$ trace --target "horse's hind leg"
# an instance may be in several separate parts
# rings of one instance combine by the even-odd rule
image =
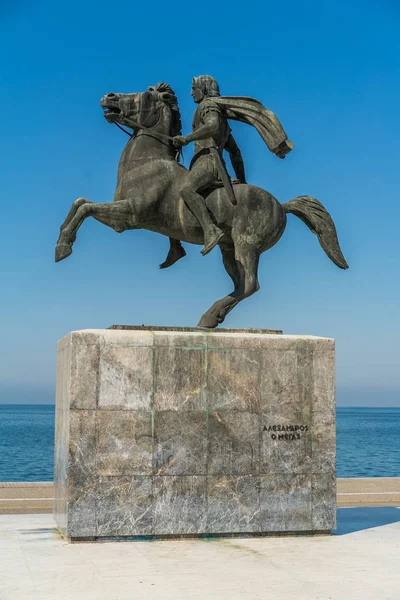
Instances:
[[[236,291],[239,288],[241,279],[240,272],[236,262],[235,253],[235,249],[233,245],[229,246],[225,246],[220,244],[220,248],[222,256],[224,266],[226,271],[232,280]]]
[[[108,226],[112,227],[116,232],[121,232],[133,226],[134,218],[131,205],[128,201],[118,201],[120,202],[98,203],[87,202],[83,204],[76,210],[75,214],[61,232],[57,243],[55,260],[57,262],[69,256],[72,252],[72,246],[76,238],[76,234],[83,222],[88,216],[92,216],[97,220]]]
[[[227,314],[242,300],[255,293],[259,289],[259,285],[257,276],[259,259],[259,251],[254,245],[247,243],[243,243],[235,247],[235,265],[234,267],[232,252],[223,251],[224,266],[234,282],[236,288],[231,294],[216,302],[212,306],[202,317],[199,323],[199,327],[215,328],[219,324],[223,322]]]
[[[241,278],[241,289],[243,293],[240,301],[252,295],[260,289],[260,286],[258,280],[258,269],[260,253],[259,249],[255,245],[248,243],[243,243],[238,246],[235,246],[235,254],[236,262]]]

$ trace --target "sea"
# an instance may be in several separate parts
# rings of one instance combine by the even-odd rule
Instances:
[[[337,477],[400,477],[400,408],[350,408],[338,407],[337,412]],[[0,405],[0,481],[14,482],[23,481],[51,481],[53,477],[54,433],[54,406],[46,405]]]

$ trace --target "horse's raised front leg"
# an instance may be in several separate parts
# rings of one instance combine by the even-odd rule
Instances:
[[[71,245],[63,243],[63,233],[66,228],[70,223],[76,214],[80,207],[87,203],[93,203],[86,199],[81,197],[74,201],[63,224],[61,225],[59,237],[57,241],[56,250],[56,262],[65,258],[71,254]]]
[[[82,197],[80,198],[79,198],[73,202],[70,210],[64,222],[61,226],[60,229],[60,234],[63,230],[70,222],[75,215],[80,206],[84,204],[92,202]]]
[[[76,238],[77,231],[87,217],[92,216],[97,220],[119,232],[125,231],[127,229],[135,227],[136,221],[130,202],[126,201],[103,203],[98,204],[87,201],[77,208],[75,213],[64,228],[62,228],[56,248],[55,258],[56,262],[64,259],[72,253],[72,246]]]
[[[246,243],[242,243],[233,250],[225,250],[221,248],[225,268],[233,280],[235,287],[234,291],[229,295],[214,303],[210,309],[203,315],[197,327],[215,328],[219,324],[223,322],[227,314],[242,300],[255,293],[259,289],[259,285],[257,276],[259,259],[259,251],[254,245]]]

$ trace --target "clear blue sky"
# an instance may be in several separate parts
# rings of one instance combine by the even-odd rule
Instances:
[[[0,9],[0,77],[2,108],[0,120],[1,207],[0,266],[1,279],[0,402],[53,401],[54,393],[56,340],[75,329],[106,327],[114,323],[193,326],[212,302],[230,291],[232,286],[222,267],[218,250],[203,258],[197,246],[187,247],[188,256],[169,270],[157,270],[168,249],[168,239],[145,230],[118,234],[89,218],[82,227],[71,257],[59,264],[52,262],[59,227],[75,198],[82,196],[98,202],[111,201],[115,185],[117,164],[127,136],[105,122],[98,102],[104,93],[142,91],[160,81],[169,82],[179,96],[185,134],[189,132],[194,106],[190,97],[191,76],[208,73],[218,78],[223,95],[252,95],[276,112],[296,147],[283,162],[268,151],[254,130],[240,123],[232,126],[243,152],[249,181],[267,189],[283,202],[302,194],[317,196],[333,216],[350,270],[343,273],[329,261],[306,226],[292,216],[282,240],[260,260],[260,292],[237,307],[226,319],[226,326],[280,328],[288,333],[330,336],[337,340],[338,403],[354,404],[400,404],[399,232],[400,218],[399,170],[400,154],[400,10],[397,0],[287,0],[283,2],[161,2],[47,1],[3,0]]]

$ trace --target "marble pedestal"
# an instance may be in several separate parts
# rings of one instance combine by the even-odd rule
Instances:
[[[58,343],[55,463],[55,520],[69,539],[91,539],[151,536],[270,534],[328,532],[335,527],[336,501],[335,448],[334,340],[316,337],[211,331],[82,330],[70,333]]]

